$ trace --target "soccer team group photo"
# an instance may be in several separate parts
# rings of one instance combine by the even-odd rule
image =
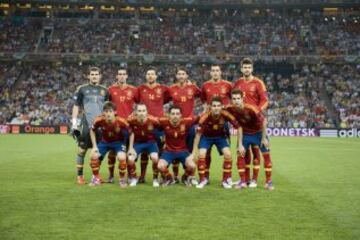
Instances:
[[[86,184],[84,177],[84,161],[87,150],[90,150],[90,164],[92,175],[89,185],[96,186],[106,183],[113,183],[116,163],[118,167],[120,187],[133,187],[140,183],[145,183],[146,166],[151,159],[153,176],[152,183],[153,187],[166,186],[178,183],[203,188],[210,183],[211,150],[214,146],[223,158],[222,181],[221,186],[226,189],[232,188],[241,189],[249,187],[256,188],[261,158],[263,158],[266,178],[264,185],[266,190],[273,190],[274,186],[271,179],[272,167],[268,137],[266,135],[266,119],[264,112],[269,104],[266,88],[262,80],[253,75],[253,61],[249,58],[244,58],[239,65],[243,76],[234,83],[222,79],[221,64],[210,65],[210,79],[201,86],[192,83],[186,67],[175,67],[176,82],[168,86],[157,83],[157,69],[153,67],[146,68],[144,83],[136,87],[127,83],[128,73],[127,68],[117,68],[116,83],[107,88],[101,85],[101,68],[90,67],[88,73],[89,83],[79,86],[74,97],[75,101],[72,113],[72,134],[78,142],[79,151],[76,157],[78,185]],[[103,180],[100,176],[99,171],[107,152],[108,178]],[[236,153],[232,153],[230,148],[231,140],[230,128],[235,129],[237,139],[232,141],[236,146]],[[233,158],[238,172],[237,180],[233,182],[232,178]],[[140,162],[140,176],[137,176],[136,162]],[[196,105],[201,105],[201,112],[195,112]],[[183,174],[179,177],[179,164],[183,169]],[[79,110],[84,114],[79,121]],[[250,174],[250,164],[254,172]],[[172,164],[172,171],[168,169]]]
[[[0,0],[0,240],[258,240],[360,240],[360,227],[360,0]]]

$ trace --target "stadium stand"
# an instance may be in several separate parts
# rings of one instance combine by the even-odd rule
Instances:
[[[1,105],[0,124],[11,123],[21,124],[30,123],[35,125],[58,124],[68,124],[72,102],[72,95],[78,85],[86,81],[84,74],[88,65],[99,65],[103,71],[103,84],[107,85],[113,84],[116,68],[120,65],[128,65],[131,84],[137,85],[143,82],[143,72],[149,64],[157,66],[160,70],[159,81],[168,85],[174,83],[174,67],[179,64],[186,65],[190,71],[191,79],[199,85],[208,78],[208,64],[212,62],[223,62],[223,76],[231,82],[240,76],[238,62],[243,56],[252,56],[256,61],[256,74],[262,78],[268,87],[270,102],[268,113],[268,127],[360,127],[359,96],[359,70],[358,57],[360,53],[360,16],[352,11],[345,12],[335,15],[326,14],[322,11],[309,9],[293,10],[268,9],[263,11],[256,9],[246,11],[209,9],[211,10],[179,12],[159,11],[152,13],[141,13],[113,15],[109,18],[99,16],[85,19],[80,17],[60,18],[29,17],[29,13],[17,13],[12,16],[3,16],[0,24],[1,94],[0,101]],[[162,1],[162,3],[178,3],[181,1]],[[269,4],[276,4],[280,1],[269,1]],[[51,61],[45,61],[46,57],[50,57]],[[226,1],[232,4],[236,1]]]

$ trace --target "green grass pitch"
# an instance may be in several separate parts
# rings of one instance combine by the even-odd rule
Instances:
[[[94,188],[75,185],[75,166],[74,159],[77,147],[69,136],[11,135],[1,135],[0,143],[0,239],[8,240],[39,239],[174,239],[218,239],[222,240],[233,239],[360,239],[360,139],[290,138],[272,138],[273,178],[276,189],[272,192],[263,190],[263,169],[260,173],[260,187],[241,191],[233,189],[227,190],[220,188],[221,165],[222,161],[215,153],[211,172],[211,185],[204,189],[188,188],[178,185],[165,188],[153,189],[149,177],[147,185],[139,185],[135,188],[120,189],[115,183]],[[90,179],[90,170],[86,159],[86,178]],[[107,168],[104,163],[101,174],[106,177]],[[237,174],[234,163],[233,176],[237,181]],[[151,175],[150,164],[147,176]]]

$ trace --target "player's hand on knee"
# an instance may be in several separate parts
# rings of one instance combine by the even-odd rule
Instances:
[[[167,167],[167,165],[165,161],[163,160],[159,160],[158,165],[158,169],[161,170],[162,170]]]
[[[244,157],[245,155],[246,150],[245,149],[243,145],[241,144],[240,144],[237,150],[238,154],[239,154]]]
[[[124,152],[118,152],[116,157],[118,161],[125,161],[126,163],[126,153]]]
[[[194,169],[196,168],[196,166],[192,156],[191,155],[186,159],[185,166],[189,168]]]
[[[151,153],[150,156],[151,160],[155,163],[158,163],[159,159],[158,154],[156,153]]]
[[[130,148],[128,151],[128,154],[127,154],[129,158],[135,159],[136,157],[136,152],[134,148]]]
[[[92,155],[97,154],[99,154],[99,151],[97,147],[98,146],[94,146],[91,151]]]
[[[267,138],[262,138],[261,142],[261,146],[263,146],[267,148],[269,148],[269,142]]]
[[[92,159],[96,159],[100,157],[100,155],[99,151],[97,147],[93,147],[91,151],[91,155]]]

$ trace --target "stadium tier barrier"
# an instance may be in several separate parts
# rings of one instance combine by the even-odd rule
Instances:
[[[271,137],[337,137],[344,138],[348,137],[353,138],[360,138],[360,129],[356,128],[344,128],[346,129],[338,128],[267,128],[267,135]],[[0,125],[0,134],[67,134],[70,130],[67,125],[54,125],[50,126],[40,125]],[[236,135],[237,131],[231,127],[230,131],[231,135]]]

